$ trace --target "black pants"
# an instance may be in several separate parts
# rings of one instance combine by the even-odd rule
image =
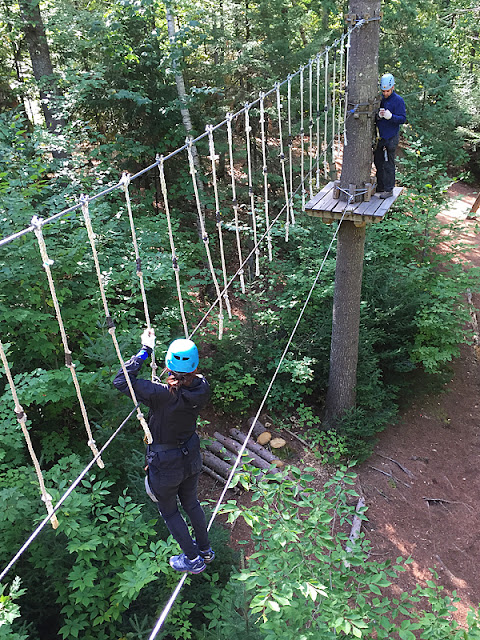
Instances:
[[[149,484],[158,502],[157,506],[170,532],[188,558],[192,559],[198,556],[199,549],[207,550],[210,546],[206,525],[206,518],[197,496],[198,479],[202,465],[198,435],[194,434],[185,447],[161,452],[152,452],[147,450],[147,462],[149,466]],[[195,533],[196,543],[192,539],[188,527],[178,508],[177,496],[190,521]]]
[[[395,153],[399,140],[399,133],[397,135],[389,139],[380,138],[374,153],[374,162],[377,174],[377,192],[392,192],[395,185]],[[386,159],[385,157],[386,150]]]

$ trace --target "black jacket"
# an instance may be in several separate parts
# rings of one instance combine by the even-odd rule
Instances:
[[[137,379],[137,375],[143,363],[142,359],[135,356],[125,363],[137,400],[149,407],[148,424],[153,438],[153,442],[157,444],[177,444],[186,441],[195,432],[197,419],[200,411],[208,402],[210,395],[210,388],[206,379],[200,375],[196,376],[189,387],[181,387],[179,391],[170,392],[167,384],[154,383],[144,379]],[[121,368],[113,381],[114,386],[120,391],[130,397],[127,381]]]

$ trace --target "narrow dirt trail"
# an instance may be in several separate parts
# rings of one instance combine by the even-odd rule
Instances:
[[[392,589],[395,595],[429,578],[429,568],[434,567],[439,575],[439,582],[450,595],[454,589],[461,599],[456,616],[463,625],[469,607],[478,607],[480,600],[480,529],[477,524],[480,506],[480,359],[472,346],[462,345],[460,356],[453,365],[454,375],[442,393],[415,402],[401,417],[400,422],[383,432],[371,458],[359,468],[359,484],[366,498],[368,520],[365,533],[372,543],[373,557],[380,559],[412,556],[413,562]],[[476,190],[460,183],[453,185],[449,191],[451,199],[448,207],[438,217],[445,223],[457,222],[461,230],[461,240],[469,247],[465,257],[473,265],[480,267],[480,226],[475,219],[466,219],[477,194]],[[472,292],[473,306],[480,320],[480,293]],[[444,251],[449,251],[449,233],[445,233]]]

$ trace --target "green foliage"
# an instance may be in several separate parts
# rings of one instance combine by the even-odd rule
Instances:
[[[20,579],[18,576],[13,579],[7,594],[7,584],[0,585],[0,640],[27,640],[28,636],[21,632],[18,633],[13,630],[11,626],[15,619],[20,618],[20,606],[14,601],[23,595],[27,591],[20,588]]]
[[[358,497],[354,489],[355,475],[344,468],[338,470],[320,491],[309,486],[314,477],[309,471],[291,468],[280,483],[260,478],[250,506],[240,506],[231,500],[222,508],[231,522],[242,516],[251,529],[256,551],[249,556],[248,565],[232,576],[226,592],[218,595],[208,609],[209,625],[198,638],[205,638],[208,632],[223,640],[236,627],[233,637],[272,638],[283,640],[317,638],[333,639],[340,634],[348,638],[386,638],[398,637],[402,640],[414,640],[417,631],[430,640],[448,638],[471,640],[478,637],[478,612],[471,611],[469,618],[470,630],[462,630],[451,616],[458,598],[442,595],[443,588],[430,579],[425,587],[418,586],[412,593],[403,592],[399,598],[388,597],[384,590],[392,584],[408,562],[398,557],[395,564],[369,559],[369,543],[361,532],[355,540],[350,540],[344,531],[350,527],[354,514],[366,521],[365,510],[357,512],[352,500]],[[233,596],[237,605],[233,610],[226,605]]]
[[[232,411],[240,414],[246,411],[252,403],[250,387],[256,386],[255,378],[249,373],[242,373],[242,366],[239,362],[233,361],[228,364],[223,366],[218,369],[218,376],[222,383],[214,387],[212,395],[212,400],[218,407],[227,412]]]

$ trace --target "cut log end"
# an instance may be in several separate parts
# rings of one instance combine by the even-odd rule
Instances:
[[[272,437],[271,433],[269,431],[265,431],[259,435],[256,440],[257,443],[263,446],[271,441]]]
[[[275,449],[284,447],[286,445],[286,441],[282,438],[273,438],[270,442],[271,447]]]

